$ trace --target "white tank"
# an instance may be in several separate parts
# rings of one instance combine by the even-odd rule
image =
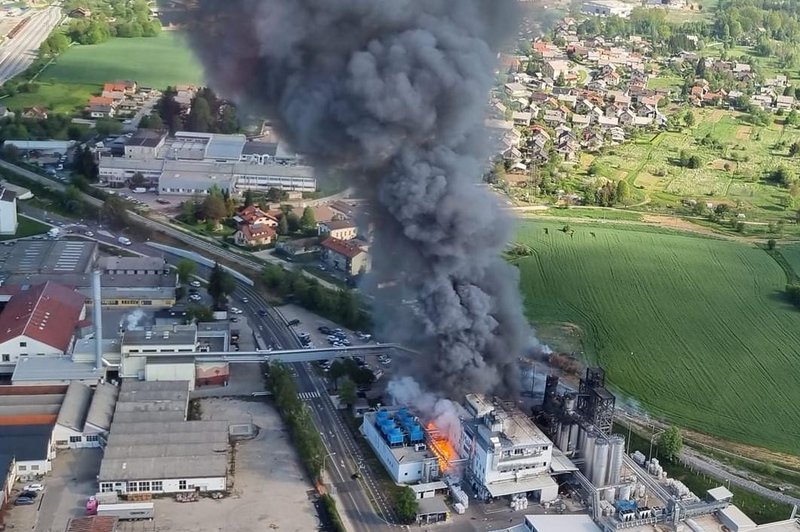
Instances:
[[[640,499],[644,498],[646,492],[646,488],[644,484],[641,484],[637,485],[637,498]]]
[[[578,447],[578,436],[580,429],[579,425],[576,423],[570,424],[569,443],[569,450],[572,451],[576,450]]]
[[[577,448],[582,456],[585,455],[586,445],[586,431],[580,426],[576,424],[578,427],[578,437]]]
[[[627,484],[620,487],[618,497],[619,500],[631,500],[631,494],[633,486],[631,484]]]
[[[618,435],[614,435],[609,438],[610,444],[608,471],[606,481],[606,485],[615,485],[620,483],[623,462],[623,458],[625,441],[623,437]]]
[[[560,426],[558,444],[559,449],[563,452],[567,452],[568,449],[570,425],[566,423],[562,423]]]
[[[597,437],[593,432],[588,432],[586,438],[586,448],[584,458],[584,474],[591,479],[592,465],[594,462],[594,452],[595,444]]]
[[[594,448],[594,457],[592,467],[592,473],[591,482],[597,487],[604,487],[607,473],[609,446],[606,440],[598,438],[595,443]]]
[[[615,489],[613,488],[609,488],[605,490],[603,496],[606,501],[610,503],[614,503],[615,493]]]

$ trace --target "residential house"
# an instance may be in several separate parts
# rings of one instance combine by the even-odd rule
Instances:
[[[633,125],[637,127],[644,127],[652,125],[654,121],[655,116],[636,116],[633,121]]]
[[[583,130],[583,133],[581,141],[581,146],[586,150],[590,152],[596,152],[603,148],[604,144],[604,139],[599,133],[591,129],[588,128]]]
[[[256,204],[240,209],[233,218],[238,225],[266,225],[274,228],[278,226],[278,219],[274,216],[262,210]]]
[[[558,109],[546,110],[544,114],[544,122],[548,124],[553,125],[562,123],[566,122],[566,114],[560,108]]]
[[[558,102],[563,105],[574,107],[577,102],[577,96],[573,94],[559,94],[557,97]]]
[[[619,118],[615,116],[611,117],[603,116],[598,119],[598,123],[600,126],[605,128],[616,127],[619,125]]]
[[[92,96],[89,100],[86,110],[90,117],[91,118],[110,118],[114,116],[115,112],[115,102],[111,97],[97,96]]]
[[[321,256],[322,260],[335,270],[344,272],[349,276],[354,276],[369,272],[371,268],[371,261],[367,245],[357,240],[350,240],[346,241],[333,238],[328,238],[321,243],[322,251]]]
[[[320,250],[319,239],[316,237],[310,237],[308,238],[296,239],[279,242],[275,245],[276,250],[290,256],[296,256],[318,252]]]
[[[23,111],[22,116],[24,118],[31,119],[46,120],[48,116],[47,110],[42,107],[38,106],[27,108]]]
[[[792,109],[796,99],[792,96],[777,96],[776,101],[776,109],[788,111]]]
[[[552,60],[544,62],[542,69],[543,74],[551,79],[556,80],[561,74],[565,79],[571,72],[571,70],[569,62],[565,60]]]
[[[626,109],[619,113],[618,117],[619,125],[626,127],[633,125],[637,117],[635,113],[629,109]]]
[[[773,97],[768,94],[756,94],[751,97],[750,100],[752,104],[757,105],[763,110],[767,110],[772,108],[773,101]]]
[[[531,92],[529,89],[520,83],[515,82],[505,84],[504,89],[506,95],[513,99],[527,97],[529,97]]]
[[[331,237],[343,241],[355,239],[358,234],[358,229],[355,223],[349,220],[334,220],[324,223],[320,223],[318,227],[319,235],[325,237]]]
[[[532,118],[532,114],[529,112],[524,112],[518,111],[512,113],[512,120],[516,126],[524,126],[526,127],[530,125]]]
[[[608,131],[608,135],[612,142],[621,143],[625,141],[625,134],[623,129],[619,127],[611,127]]]
[[[277,238],[277,232],[272,226],[266,225],[254,225],[244,224],[234,233],[234,240],[236,244],[242,247],[258,247],[270,245]]]
[[[588,127],[591,122],[591,117],[588,115],[583,115],[573,114],[571,118],[573,127],[578,128]]]

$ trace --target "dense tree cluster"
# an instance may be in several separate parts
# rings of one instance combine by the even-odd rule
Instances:
[[[236,285],[235,280],[231,274],[224,269],[216,262],[209,277],[207,291],[212,298],[217,309],[226,309],[228,297],[235,291]]]
[[[201,88],[192,101],[189,113],[185,113],[181,106],[175,99],[177,92],[174,87],[168,87],[164,92],[156,107],[160,126],[166,128],[172,133],[179,130],[228,134],[237,132],[240,128],[236,114],[236,110],[231,103],[218,98],[211,88]],[[150,117],[141,127],[153,127],[154,117]]]
[[[353,329],[368,329],[369,319],[356,293],[350,290],[333,290],[322,286],[318,281],[306,277],[299,271],[286,271],[277,265],[270,264],[265,267],[261,278],[264,284],[272,291],[283,297],[291,296],[302,306],[344,326]]]
[[[67,0],[64,4],[64,9],[67,13],[79,7],[88,8],[91,12],[91,17],[71,20],[67,28],[67,35],[75,42],[81,44],[96,44],[104,42],[113,37],[129,38],[134,37],[152,37],[158,35],[161,30],[161,23],[156,19],[151,17],[150,7],[145,0],[93,0]]]
[[[85,135],[85,129],[71,123],[71,118],[65,115],[49,114],[47,118],[42,120],[29,118],[22,118],[18,109],[14,117],[0,118],[0,142],[10,139],[29,140],[46,140],[50,139],[65,140],[81,140]]]

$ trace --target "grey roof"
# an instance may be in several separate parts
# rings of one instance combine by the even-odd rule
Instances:
[[[142,445],[192,444],[195,443],[215,443],[220,444],[228,442],[228,434],[220,431],[169,433],[156,433],[150,432],[140,434],[134,431],[130,431],[123,433],[117,433],[112,429],[108,439],[108,447],[117,446]],[[155,427],[163,425],[162,423],[149,423]],[[127,426],[136,425],[142,425],[142,423],[123,424]]]
[[[57,424],[71,429],[77,431],[82,431],[89,409],[93,393],[92,389],[82,383],[73,381],[68,388],[57,419]]]
[[[120,411],[118,408],[114,415],[114,421],[121,424],[130,423],[153,422],[160,422],[181,421],[185,419],[185,411],[169,410]]]
[[[208,477],[226,477],[228,458],[225,454],[206,454],[199,456],[183,456],[179,461],[172,457],[117,459],[103,459],[98,477],[99,482],[159,479],[186,479]]]
[[[144,330],[129,330],[124,333],[122,341],[123,346],[173,345],[187,345],[196,343],[196,330],[174,330],[164,331],[156,330],[152,331]]]
[[[446,505],[442,499],[438,497],[431,498],[424,498],[417,501],[418,504],[417,515],[421,516],[425,515],[447,513],[448,509]]]
[[[16,197],[16,193],[6,188],[2,188],[0,191],[0,201],[10,202],[14,201]]]
[[[109,256],[105,257],[100,257],[97,261],[97,265],[102,271],[113,270],[166,270],[170,269],[163,257],[138,256],[132,257],[124,257]]]
[[[74,380],[99,380],[102,376],[102,372],[93,367],[93,364],[75,363],[68,357],[62,356],[37,356],[33,357],[21,357],[16,366],[12,378],[12,383],[23,382],[35,382],[46,381],[67,383]]]
[[[166,136],[166,132],[143,129],[139,129],[136,133],[125,142],[126,145],[148,147],[155,148]]]
[[[126,380],[122,384],[122,392],[135,392],[140,393],[145,392],[149,393],[154,392],[177,391],[188,391],[190,382],[181,380],[148,381]]]
[[[92,261],[97,252],[97,243],[86,241],[62,240],[48,240],[30,241],[24,240],[18,242],[15,246],[4,249],[0,256],[0,270],[9,273],[86,273],[90,271]]]
[[[247,141],[242,150],[242,155],[267,155],[273,157],[277,154],[278,143],[272,143],[253,141]]]
[[[52,404],[33,404],[31,405],[6,405],[0,406],[0,417],[13,416],[42,415],[46,415],[57,416],[61,408],[60,405]]]
[[[46,460],[49,454],[49,445],[53,430],[53,425],[7,425],[2,427],[2,438],[0,438],[0,455],[13,455],[17,461]]]
[[[236,134],[232,135],[218,134],[214,134],[211,138],[206,150],[206,157],[212,159],[217,159],[238,160],[242,153],[244,147],[247,141],[245,136]]]
[[[143,435],[156,435],[164,433],[177,434],[183,434],[202,433],[211,434],[215,432],[224,433],[227,439],[228,423],[221,421],[187,421],[163,422],[116,423],[116,421],[112,424],[111,431],[111,436],[128,434]]]
[[[0,453],[0,478],[6,479],[10,477],[11,470],[14,460],[13,455],[9,454],[4,454]]]
[[[64,394],[36,394],[34,395],[0,395],[0,407],[9,407],[19,405],[46,405],[50,406],[55,405],[60,407],[64,400]]]
[[[175,444],[143,445],[116,445],[105,450],[104,457],[114,459],[137,458],[144,458],[197,456],[227,452],[229,445],[227,442],[203,442],[201,443]]]
[[[110,428],[119,390],[118,386],[105,382],[98,385],[93,396],[86,420],[86,425],[91,425],[105,431]]]

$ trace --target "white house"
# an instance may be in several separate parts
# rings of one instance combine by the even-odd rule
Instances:
[[[40,285],[7,286],[0,289],[0,301],[8,301],[0,316],[0,373],[12,373],[20,356],[61,355],[69,352],[77,325],[86,318],[85,297],[70,288],[49,281]]]
[[[0,187],[0,234],[5,234],[12,235],[16,233],[18,224],[17,216],[16,193],[4,187]]]
[[[55,456],[55,451],[52,444],[53,425],[40,424],[38,425],[7,425],[2,427],[2,436],[0,440],[0,455],[14,457],[14,476],[24,479],[34,478],[47,474],[51,469],[51,461]]]

